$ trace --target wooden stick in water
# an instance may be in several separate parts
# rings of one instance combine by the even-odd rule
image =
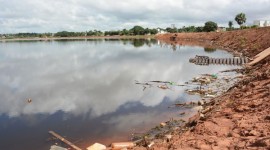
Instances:
[[[72,143],[61,136],[53,131],[49,131],[50,134],[54,136],[60,140],[73,148],[73,149],[78,150],[83,150]]]

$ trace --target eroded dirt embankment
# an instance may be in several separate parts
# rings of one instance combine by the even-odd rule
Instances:
[[[165,34],[157,35],[156,38],[165,42],[173,44],[188,45],[192,45],[221,48],[230,51],[247,56],[251,57],[254,56],[261,51],[262,51],[267,48],[270,47],[270,27],[265,27],[263,28],[251,29],[231,31],[224,32],[196,33],[178,33],[176,37],[176,41],[171,41],[170,38],[176,34]]]
[[[206,149],[204,150],[215,149],[219,150],[228,149],[270,149],[270,58],[269,56],[254,66],[242,69],[243,76],[238,83],[225,93],[222,95],[213,99],[211,103],[204,107],[208,110],[203,117],[198,114],[191,118],[187,124],[185,129],[181,129],[175,130],[171,139],[171,140],[158,139],[154,141],[156,143],[150,148],[155,149]],[[157,36],[158,39],[171,44],[190,45],[195,45],[220,48],[225,49],[234,53],[237,55],[243,55],[252,58],[257,54],[270,46],[270,27],[265,28],[252,29],[217,33],[178,33],[174,41],[170,41],[170,37],[175,36],[175,34],[166,34]],[[138,147],[135,149],[146,149],[143,147]]]

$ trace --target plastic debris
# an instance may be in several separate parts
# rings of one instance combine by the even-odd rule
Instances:
[[[213,74],[211,75],[213,78],[217,78],[217,74]]]
[[[153,146],[155,143],[152,141],[148,146],[149,148]]]
[[[207,94],[204,96],[208,98],[212,98],[217,97],[215,95]]]

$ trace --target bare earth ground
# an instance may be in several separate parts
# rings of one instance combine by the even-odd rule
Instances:
[[[157,139],[153,142],[156,143],[148,149],[182,149],[187,150],[192,149],[215,150],[238,149],[266,149],[270,150],[270,55],[268,57],[252,67],[246,67],[242,70],[243,76],[239,82],[222,95],[213,99],[210,103],[204,106],[205,112],[202,112],[189,119],[189,121],[184,128],[175,130],[170,140],[163,138]],[[257,54],[269,47],[270,47],[270,27],[252,29],[215,33],[188,33],[170,34],[157,35],[157,39],[161,40],[170,44],[191,45],[196,45],[226,49],[236,55],[242,55],[250,57],[252,59]],[[171,36],[176,36],[175,40],[170,40]],[[145,147],[137,147],[134,149],[146,149]]]

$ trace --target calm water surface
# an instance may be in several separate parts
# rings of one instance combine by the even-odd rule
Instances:
[[[130,139],[132,133],[146,131],[155,125],[166,120],[179,117],[179,109],[168,109],[168,107],[177,101],[184,101],[198,98],[189,96],[184,93],[185,87],[174,87],[170,90],[163,90],[154,86],[150,88],[135,84],[135,81],[143,82],[152,80],[171,81],[181,84],[202,73],[216,73],[220,71],[235,68],[231,66],[198,66],[189,63],[188,59],[197,55],[207,55],[213,57],[232,57],[227,52],[219,50],[213,51],[199,47],[177,47],[165,46],[154,40],[82,40],[78,41],[43,41],[21,42],[0,42],[0,148],[7,150],[48,150],[53,141],[46,141],[50,136],[47,131],[52,130],[66,137],[81,147],[86,147],[96,142],[107,144],[116,141],[126,141]],[[31,103],[26,102],[28,98],[32,99]]]

